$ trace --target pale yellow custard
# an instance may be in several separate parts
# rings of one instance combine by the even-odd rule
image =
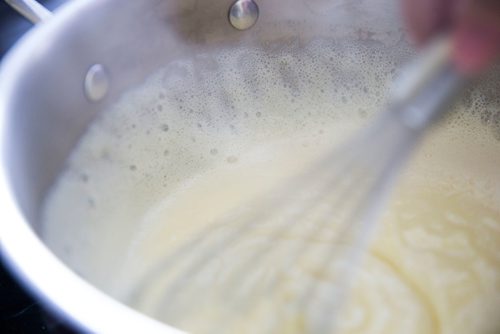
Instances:
[[[66,169],[50,192],[43,211],[43,237],[56,254],[79,274],[109,294],[154,317],[196,332],[226,325],[240,333],[282,332],[287,333],[313,332],[323,316],[321,304],[314,299],[306,305],[301,298],[305,287],[316,286],[325,293],[333,289],[337,281],[329,275],[343,258],[324,261],[335,246],[326,240],[307,240],[307,253],[283,269],[280,255],[270,255],[245,270],[244,279],[251,280],[262,272],[280,271],[279,280],[262,301],[256,297],[242,317],[210,324],[211,315],[177,322],[164,315],[161,298],[164,289],[156,283],[176,269],[177,263],[158,272],[153,280],[144,279],[186,240],[232,209],[246,203],[307,166],[337,142],[362,125],[382,104],[386,82],[392,81],[394,62],[372,64],[374,59],[393,58],[383,46],[372,49],[354,48],[319,41],[302,50],[297,44],[281,50],[240,50],[194,56],[192,60],[172,64],[154,75],[142,86],[128,94],[93,124],[70,158]],[[454,116],[429,133],[405,171],[378,226],[371,246],[353,274],[350,291],[335,318],[338,333],[438,333],[500,333],[500,143],[477,114],[489,103],[480,92],[470,98],[483,104],[458,106]],[[270,238],[274,229],[265,227],[240,234],[237,246],[219,252],[208,282],[224,290],[233,266],[268,241],[284,254],[308,235],[308,225],[304,224],[284,235]],[[213,298],[208,311],[215,313],[228,300]],[[184,288],[193,283],[186,279]]]

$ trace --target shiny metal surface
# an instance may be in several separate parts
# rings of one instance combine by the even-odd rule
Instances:
[[[23,42],[6,57],[1,66],[0,118],[2,157],[0,184],[0,200],[4,209],[0,226],[1,242],[1,255],[19,277],[38,297],[84,332],[110,333],[145,330],[152,333],[169,331],[168,326],[157,323],[111,299],[91,286],[66,267],[47,249],[34,232],[33,228],[37,229],[36,211],[41,202],[43,192],[56,174],[62,161],[90,120],[101,106],[90,104],[83,95],[82,83],[84,75],[89,65],[85,65],[89,60],[74,54],[70,56],[68,44],[89,56],[90,48],[80,47],[93,41],[76,37],[77,31],[63,28],[72,22],[75,17],[87,14],[93,16],[93,6],[82,2],[64,8],[53,20],[37,27],[25,37]],[[122,317],[129,319],[125,324]]]
[[[257,4],[252,0],[237,0],[231,7],[229,11],[229,21],[233,27],[239,30],[246,30],[250,28],[257,22],[259,14],[259,8]]]
[[[33,23],[38,23],[45,20],[49,19],[52,15],[50,11],[49,11],[37,2],[33,0],[4,0],[12,7],[27,19]]]
[[[89,69],[84,79],[84,90],[85,94],[89,100],[93,102],[97,102],[103,99],[107,94],[109,90],[110,82],[109,76],[106,70],[103,65],[99,64],[93,64]]]

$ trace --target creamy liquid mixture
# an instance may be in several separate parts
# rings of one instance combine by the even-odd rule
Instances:
[[[159,319],[197,331],[207,330],[211,325],[209,319],[227,299],[211,296],[210,305],[196,321],[179,321],[165,314],[164,283],[179,263],[161,270],[165,257],[208,225],[210,235],[219,233],[210,223],[216,218],[261,194],[304,167],[365,122],[381,105],[387,83],[393,79],[397,56],[382,46],[372,45],[369,49],[319,41],[303,48],[293,44],[280,50],[239,50],[212,55],[199,55],[188,61],[174,63],[154,75],[141,87],[126,94],[118,104],[103,114],[91,127],[70,158],[67,168],[51,191],[43,211],[44,226],[43,237],[54,251],[79,274],[110,294]],[[490,102],[481,91],[474,91],[442,127],[431,132],[406,171],[380,224],[373,244],[353,280],[351,293],[336,319],[340,333],[500,333],[500,172],[500,144],[485,112]],[[253,284],[267,273],[280,273],[279,284],[243,316],[229,322],[235,332],[263,332],[267,329],[289,333],[311,331],[323,316],[321,298],[316,298],[304,309],[300,297],[306,287],[314,285],[323,293],[333,292],[338,281],[334,273],[342,260],[325,265],[322,260],[333,250],[328,237],[304,241],[309,225],[305,224],[272,240],[279,251],[247,269],[243,278]],[[268,241],[272,228],[262,226],[245,233],[238,244],[219,255],[208,270],[180,287],[198,284],[210,291],[229,289],[232,268]],[[282,268],[287,251],[305,241],[308,251],[291,265]],[[215,327],[228,322],[218,320]]]

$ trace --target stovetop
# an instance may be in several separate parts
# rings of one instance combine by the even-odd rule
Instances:
[[[32,297],[28,291],[18,283],[16,278],[12,276],[8,269],[2,261],[0,256],[0,333],[12,334],[39,333],[64,333],[73,334],[78,332],[63,323],[63,319],[59,319],[55,316],[38,301]],[[23,18],[12,9],[2,0],[0,0],[0,61],[11,46],[28,30],[32,27],[32,24]],[[66,0],[50,0],[48,1],[38,1],[51,10],[55,8]]]

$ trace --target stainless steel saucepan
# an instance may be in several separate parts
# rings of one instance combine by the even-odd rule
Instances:
[[[47,192],[65,166],[68,156],[91,123],[101,112],[118,101],[125,91],[138,85],[158,69],[175,61],[218,50],[243,46],[278,50],[290,44],[300,47],[318,38],[346,41],[354,45],[359,44],[366,48],[375,47],[394,50],[392,62],[395,68],[413,53],[407,43],[401,23],[397,1],[381,0],[237,0],[200,1],[196,0],[74,0],[52,15],[42,9],[21,8],[32,21],[40,21],[6,56],[0,70],[0,140],[3,152],[0,181],[0,228],[2,256],[17,275],[36,295],[84,331],[104,333],[173,333],[179,330],[156,321],[115,300],[83,279],[51,252],[39,237],[41,229],[40,211]],[[485,91],[488,101],[498,102],[498,91]],[[493,133],[500,128],[497,115],[496,123],[489,118],[485,125],[492,126]]]

